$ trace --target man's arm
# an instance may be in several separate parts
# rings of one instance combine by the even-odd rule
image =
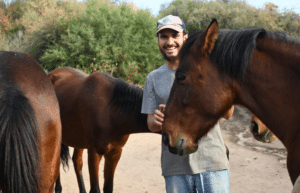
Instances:
[[[147,121],[148,127],[151,132],[157,132],[159,133],[162,129],[162,124],[164,120],[164,115],[165,107],[167,107],[163,104],[160,104],[158,110],[155,110],[155,114],[148,114]],[[228,120],[232,117],[234,111],[234,107],[233,105],[223,117],[224,118]]]

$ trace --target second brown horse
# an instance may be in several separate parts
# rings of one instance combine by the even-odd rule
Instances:
[[[88,149],[88,160],[91,188],[90,192],[100,192],[98,175],[99,169],[99,164],[103,156],[105,157],[104,176],[104,187],[103,189],[105,193],[113,191],[113,181],[114,173],[122,152],[122,148],[128,140],[129,134],[143,132],[150,132],[147,126],[147,116],[141,113],[142,95],[144,90],[126,83],[123,80],[114,78],[99,72],[94,73],[89,76],[85,73],[74,68],[64,67],[53,71],[48,75],[54,86],[59,102],[61,112],[62,128],[62,144],[69,146],[74,147],[73,161],[81,193],[86,192],[82,175],[82,155],[84,149]],[[61,192],[61,186],[58,178],[56,188],[56,192]]]

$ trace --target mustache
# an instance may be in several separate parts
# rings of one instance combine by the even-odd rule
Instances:
[[[180,46],[175,44],[174,44],[172,45],[166,45],[162,47],[165,49],[173,47],[178,48]]]

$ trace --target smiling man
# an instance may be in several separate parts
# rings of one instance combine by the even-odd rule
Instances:
[[[229,168],[229,163],[226,154],[225,146],[221,135],[219,123],[217,123],[213,129],[204,137],[198,142],[199,147],[196,153],[181,156],[170,153],[167,146],[162,144],[161,162],[162,174],[165,179],[167,193],[192,193],[197,191],[200,193],[214,193],[219,192],[225,193],[229,192],[229,183],[230,179]],[[185,24],[180,17],[169,15],[157,21],[157,34],[159,49],[167,62],[159,68],[153,71],[147,76],[144,89],[142,108],[142,113],[148,114],[147,122],[149,129],[153,132],[158,132],[162,130],[162,123],[164,120],[164,111],[165,105],[169,97],[170,92],[175,76],[176,70],[179,66],[178,54],[183,44],[188,37]],[[223,117],[229,119],[233,112],[233,108]]]

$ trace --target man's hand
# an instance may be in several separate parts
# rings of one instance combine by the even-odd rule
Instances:
[[[148,114],[147,122],[149,130],[153,132],[158,132],[162,130],[162,124],[164,120],[164,114],[166,105],[164,104],[160,104],[159,107],[159,109],[155,110],[155,114]]]
[[[232,107],[226,112],[228,113],[224,113],[226,114],[222,117],[225,118],[227,120],[229,120],[232,116],[234,112],[234,105],[232,105]]]
[[[159,108],[160,109],[156,110],[155,111],[156,114],[154,115],[155,123],[158,125],[162,126],[162,124],[164,120],[165,105],[164,104],[160,104],[159,107]]]

